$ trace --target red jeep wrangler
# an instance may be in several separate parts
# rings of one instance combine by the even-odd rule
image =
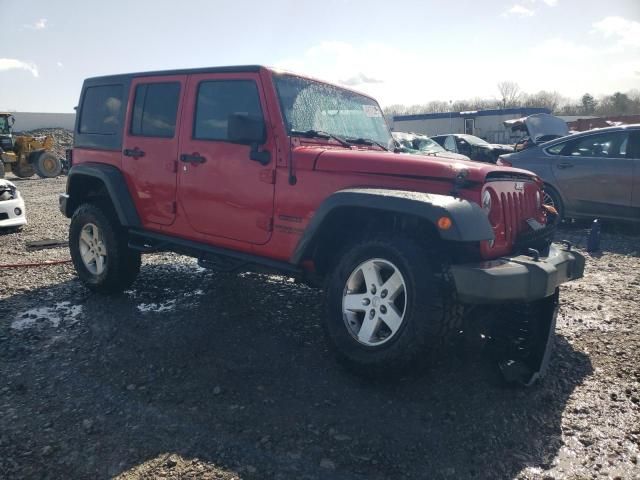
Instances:
[[[341,359],[365,372],[388,372],[411,364],[450,336],[461,333],[465,311],[481,308],[488,314],[472,324],[501,347],[501,366],[518,372],[516,378],[529,384],[545,371],[554,333],[559,284],[583,276],[584,259],[569,246],[551,244],[552,226],[542,205],[541,181],[530,172],[478,163],[396,154],[390,132],[377,101],[359,93],[319,81],[258,66],[242,66],[114,75],[85,80],[81,93],[66,193],[60,196],[60,210],[71,219],[69,246],[78,277],[93,291],[113,292],[130,287],[140,270],[141,253],[166,249],[199,258],[201,266],[228,271],[256,269],[281,272],[326,288],[326,336]]]

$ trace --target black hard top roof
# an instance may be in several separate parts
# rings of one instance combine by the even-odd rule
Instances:
[[[115,81],[120,81],[127,78],[157,76],[180,75],[207,73],[231,73],[256,72],[263,68],[268,68],[260,65],[242,65],[240,66],[232,66],[210,67],[183,69],[155,71],[125,73],[93,77],[88,78],[84,81],[96,82]]]

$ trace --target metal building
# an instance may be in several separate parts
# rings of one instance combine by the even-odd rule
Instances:
[[[520,138],[522,134],[515,134],[504,127],[503,121],[518,118],[538,113],[551,113],[549,109],[543,108],[512,108],[472,111],[403,115],[393,116],[392,127],[393,131],[422,133],[429,136],[454,133],[464,133],[474,135],[484,139],[491,143],[512,143]]]

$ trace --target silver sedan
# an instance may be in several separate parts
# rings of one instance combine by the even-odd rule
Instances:
[[[605,218],[640,221],[640,124],[632,125],[597,129],[556,139],[513,154],[502,155],[498,161],[498,165],[511,166],[535,172],[545,183],[545,203],[554,206],[562,217],[577,218]]]

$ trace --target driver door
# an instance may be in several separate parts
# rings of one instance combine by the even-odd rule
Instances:
[[[275,160],[264,166],[250,158],[250,146],[231,142],[228,135],[228,119],[231,114],[244,113],[268,117],[264,93],[257,73],[235,73],[231,74],[198,74],[189,76],[182,124],[178,176],[178,190],[179,204],[192,229],[200,233],[255,244],[265,244],[271,237],[274,198]],[[273,135],[269,135],[261,150],[275,152]]]

